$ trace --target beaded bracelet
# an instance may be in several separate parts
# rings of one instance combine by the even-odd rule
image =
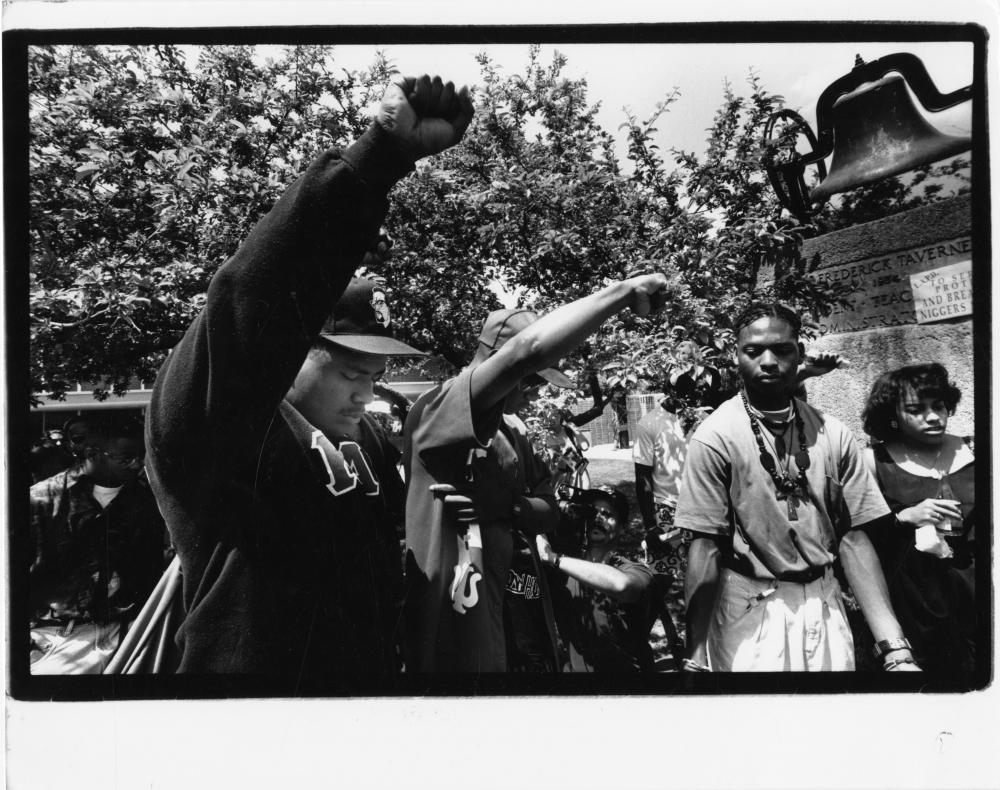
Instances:
[[[883,666],[883,671],[890,671],[903,664],[911,664],[916,666],[916,662],[912,658],[906,657],[907,658],[893,659],[885,662]]]

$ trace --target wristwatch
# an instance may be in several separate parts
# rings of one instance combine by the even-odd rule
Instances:
[[[911,643],[904,637],[878,641],[874,646],[873,651],[875,658],[882,658],[888,654],[895,651],[904,649],[908,650],[912,650]]]
[[[552,564],[554,568],[559,569],[562,556],[561,554],[556,554],[555,558]]]

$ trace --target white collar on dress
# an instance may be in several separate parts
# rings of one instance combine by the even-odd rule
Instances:
[[[905,446],[898,442],[890,442],[886,444],[886,450],[894,462],[902,469],[911,474],[922,477],[939,478],[946,474],[952,474],[974,462],[974,456],[971,449],[961,437],[947,434],[940,453],[934,460],[931,466],[927,466],[926,453],[922,460],[915,457],[911,454],[907,455]]]

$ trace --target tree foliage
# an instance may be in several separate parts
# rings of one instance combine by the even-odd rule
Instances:
[[[872,188],[804,226],[781,210],[760,167],[762,125],[783,102],[750,73],[744,96],[727,85],[701,155],[657,146],[669,133],[670,109],[684,97],[671,91],[643,118],[626,109],[615,133],[602,127],[585,79],[567,77],[564,55],[543,63],[539,47],[529,47],[524,69],[506,74],[486,53],[478,56],[481,78],[475,89],[476,117],[462,144],[427,161],[395,188],[386,224],[394,255],[377,271],[394,293],[393,310],[404,340],[433,353],[425,368],[437,377],[471,359],[481,321],[502,300],[543,311],[633,273],[662,270],[670,284],[662,311],[644,319],[625,312],[606,322],[594,339],[565,363],[599,397],[612,399],[622,417],[625,393],[667,387],[679,407],[717,399],[733,385],[731,318],[751,296],[775,295],[818,319],[841,295],[809,278],[797,251],[804,236],[874,211],[879,201],[907,205],[909,186],[887,197]],[[282,191],[319,150],[350,142],[369,124],[368,110],[392,75],[392,66],[380,54],[365,71],[340,68],[335,47],[286,47],[267,59],[248,46],[205,46],[195,63],[174,46],[38,47],[29,50],[31,207],[30,268],[32,390],[59,395],[76,381],[100,381],[98,396],[123,391],[134,379],[149,380],[202,304],[210,277]]]
[[[202,306],[209,278],[313,155],[330,146],[347,143],[369,123],[365,108],[380,95],[390,72],[381,58],[366,72],[338,70],[331,48],[297,47],[284,50],[279,58],[262,62],[249,47],[205,47],[196,64],[188,63],[177,47],[39,47],[29,49],[30,111],[30,234],[31,386],[58,396],[76,381],[99,382],[98,397],[125,390],[135,379],[151,381],[164,357]]]
[[[542,311],[634,273],[655,270],[665,272],[671,284],[662,310],[647,319],[624,312],[602,325],[594,341],[568,362],[587,376],[596,372],[624,422],[624,395],[638,389],[660,390],[668,381],[679,406],[694,406],[717,397],[733,384],[731,318],[752,295],[775,294],[818,317],[836,301],[838,293],[806,278],[796,251],[806,229],[783,215],[759,166],[763,124],[782,98],[767,93],[752,74],[748,99],[728,88],[708,134],[705,156],[657,147],[658,125],[668,120],[670,107],[682,97],[671,91],[643,121],[626,112],[622,129],[627,145],[624,161],[618,159],[614,136],[597,123],[598,105],[588,102],[586,80],[563,77],[566,61],[559,55],[545,65],[533,46],[523,73],[504,74],[486,55],[479,57],[482,77],[477,97],[478,114],[465,142],[396,190],[391,224],[400,248],[387,276],[398,291],[415,285],[407,301],[411,341],[460,365],[474,353],[476,332],[487,310],[497,306],[489,296],[489,281],[517,285],[521,304]],[[764,267],[779,274],[771,285],[762,285],[759,275]]]

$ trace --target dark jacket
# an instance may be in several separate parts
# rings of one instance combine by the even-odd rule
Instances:
[[[125,484],[112,501],[103,509],[93,497],[93,480],[75,467],[32,485],[30,493],[32,558],[29,578],[32,623],[109,622],[134,618],[164,570],[165,528],[152,493],[144,482],[137,479]]]
[[[205,306],[159,372],[146,422],[149,475],[181,561],[186,618],[177,637],[183,652],[180,672],[251,673],[308,681],[352,673],[387,672],[397,665],[392,642],[400,574],[396,528],[402,508],[395,453],[381,432],[367,423],[360,445],[379,485],[337,491],[330,481],[331,470],[344,471],[359,445],[317,432],[283,399],[331,309],[376,236],[385,213],[387,189],[412,168],[375,125],[348,150],[323,153],[285,193],[211,282]]]

